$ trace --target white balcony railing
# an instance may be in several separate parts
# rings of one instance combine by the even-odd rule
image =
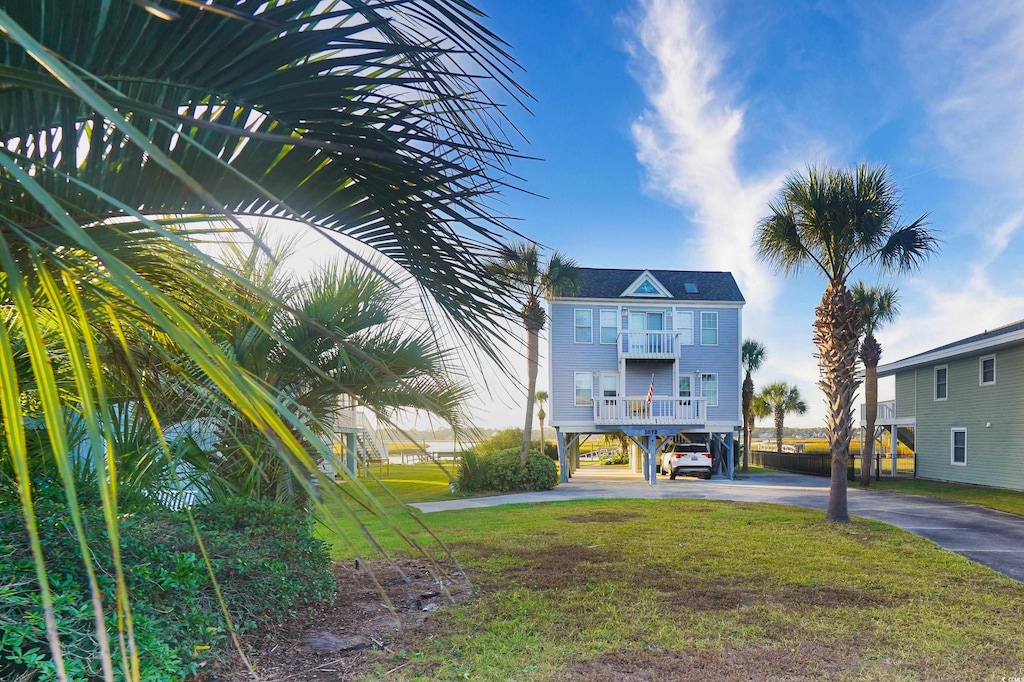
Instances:
[[[896,405],[894,399],[889,401],[879,401],[877,404],[877,410],[876,423],[893,422],[896,417]],[[862,427],[866,422],[866,404],[860,404],[860,423]]]
[[[651,359],[675,358],[678,352],[677,339],[678,333],[673,331],[624,331],[620,333],[619,347],[620,355],[625,358]]]
[[[654,396],[651,402],[647,402],[646,397],[604,397],[595,399],[594,406],[595,424],[616,425],[645,425],[703,424],[705,420],[706,406],[706,399],[693,397],[683,398],[663,396]]]

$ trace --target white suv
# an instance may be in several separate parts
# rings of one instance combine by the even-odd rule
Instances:
[[[711,479],[714,459],[707,445],[703,443],[676,443],[667,451],[663,453],[661,469],[662,474],[668,473],[673,481],[680,474],[695,474],[705,479]]]

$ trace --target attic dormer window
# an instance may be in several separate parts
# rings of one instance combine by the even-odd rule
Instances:
[[[649,280],[645,280],[641,285],[634,290],[634,294],[649,295],[657,295],[660,293]]]

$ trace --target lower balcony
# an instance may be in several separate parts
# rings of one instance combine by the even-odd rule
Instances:
[[[649,403],[644,395],[634,397],[609,397],[597,398],[594,403],[594,420],[596,425],[674,425],[703,424],[706,420],[706,399],[689,397],[654,396]]]

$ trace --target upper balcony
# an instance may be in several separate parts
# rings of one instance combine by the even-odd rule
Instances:
[[[676,359],[678,355],[678,332],[657,330],[659,331],[620,331],[618,345],[620,358],[631,359]]]

